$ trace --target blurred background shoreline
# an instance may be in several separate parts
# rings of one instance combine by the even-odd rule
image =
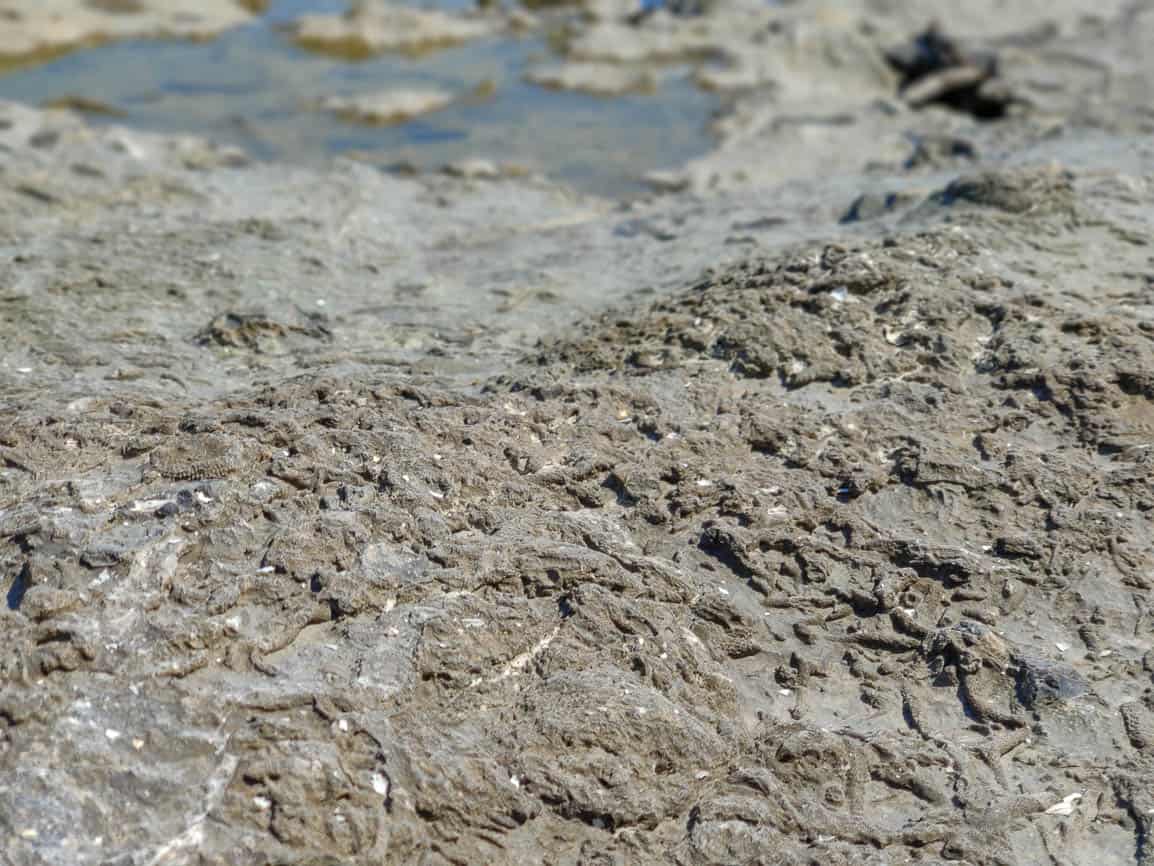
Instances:
[[[347,156],[396,171],[430,170],[470,158],[493,160],[519,172],[543,174],[587,192],[622,198],[645,191],[645,172],[675,168],[712,147],[709,122],[722,100],[692,84],[688,62],[663,63],[632,80],[595,79],[572,86],[549,75],[560,57],[552,45],[579,10],[545,11],[548,21],[521,9],[518,18],[468,10],[452,0],[422,9],[488,23],[474,35],[438,43],[438,30],[429,31],[430,44],[359,52],[353,57],[340,47],[302,47],[293,30],[302,15],[341,15],[346,4],[332,0],[272,0],[253,18],[207,38],[191,40],[170,36],[102,40],[59,49],[46,57],[13,56],[0,63],[0,97],[38,106],[79,108],[94,123],[121,123],[149,131],[195,134],[240,147],[256,159],[318,164],[334,156]],[[345,102],[369,97],[367,110],[341,110]]]

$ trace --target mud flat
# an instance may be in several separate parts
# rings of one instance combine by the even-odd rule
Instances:
[[[0,67],[28,63],[81,47],[107,41],[138,38],[166,38],[207,39],[246,22],[267,3],[262,0],[95,0],[3,0],[0,4],[0,19],[4,20],[0,34]]]
[[[324,170],[258,163],[205,141],[89,127],[69,114],[0,105],[0,591],[0,864],[519,863],[584,864],[1142,864],[1154,862],[1154,533],[1154,153],[1141,100],[1149,73],[1132,55],[1154,16],[1144,5],[1065,16],[1033,38],[1007,41],[999,18],[943,23],[939,42],[911,5],[889,4],[911,20],[900,33],[854,29],[882,62],[869,100],[843,99],[845,121],[750,124],[678,193],[622,205],[495,169],[397,178],[348,161]],[[809,127],[820,130],[791,174],[772,149]],[[1047,84],[1015,72],[1010,56],[1049,61]],[[755,87],[721,123],[779,97]],[[977,118],[969,109],[1004,98],[1002,116]],[[820,88],[817,62],[790,86]],[[1090,90],[1083,71],[1109,69]]]
[[[479,16],[455,15],[437,11],[408,8],[377,0],[358,0],[343,14],[313,14],[302,16],[294,25],[294,35],[299,44],[312,50],[352,58],[361,58],[388,51],[416,54],[447,47],[494,32],[493,22]]]

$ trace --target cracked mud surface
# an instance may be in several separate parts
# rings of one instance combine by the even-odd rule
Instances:
[[[90,129],[67,117],[3,105],[0,238],[0,591],[0,863],[25,864],[884,864],[1142,864],[1154,862],[1154,534],[1154,154],[1147,139],[1086,127],[1040,137],[1031,121],[973,133],[1016,145],[1005,159],[913,161],[903,169],[617,207],[533,181],[388,178],[347,165],[324,172],[240,165],[237,154],[197,142]]]

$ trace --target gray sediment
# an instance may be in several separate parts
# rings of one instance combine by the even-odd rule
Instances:
[[[576,63],[599,27],[633,28],[630,64],[729,39],[735,95],[717,150],[660,181],[676,191],[623,204],[498,169],[393,176],[347,160],[322,168],[260,163],[210,141],[91,126],[69,113],[0,104],[0,864],[510,863],[598,864],[1149,863],[1154,802],[1154,620],[1151,616],[1154,437],[1154,150],[1145,100],[1154,71],[1138,52],[1154,33],[1150,4],[976,4],[729,6],[626,23],[592,7],[570,50]],[[930,17],[951,42],[922,67],[910,57]],[[753,14],[771,21],[762,57],[735,35]]]

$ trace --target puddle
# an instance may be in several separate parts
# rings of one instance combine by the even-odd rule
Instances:
[[[243,147],[256,158],[316,162],[335,154],[354,155],[382,165],[410,165],[425,169],[473,156],[514,163],[597,193],[624,197],[645,189],[639,178],[647,171],[673,168],[712,146],[706,126],[719,101],[691,84],[688,67],[673,72],[655,92],[610,98],[549,90],[522,80],[527,67],[553,56],[543,35],[483,39],[417,58],[388,54],[362,61],[347,61],[309,53],[293,45],[281,26],[302,13],[342,11],[344,4],[333,0],[282,0],[270,3],[265,16],[209,42],[129,41],[82,49],[36,66],[14,70],[0,77],[0,97],[37,105],[67,96],[109,104],[124,113],[117,117],[92,116],[93,123],[115,122],[163,132],[191,132]],[[365,128],[312,108],[321,97],[368,92],[388,87],[437,87],[462,95],[451,107],[399,125]],[[461,8],[467,0],[438,3],[441,9]]]

